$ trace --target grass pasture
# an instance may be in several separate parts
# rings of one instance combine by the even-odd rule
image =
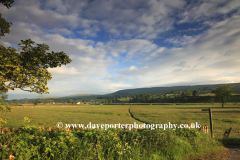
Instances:
[[[128,110],[129,106],[127,105],[111,105],[113,106],[107,105],[39,105],[35,106],[25,106],[27,107],[19,106],[12,106],[12,112],[2,114],[0,118],[7,119],[8,123],[3,127],[10,127],[12,128],[17,127],[21,127],[25,124],[23,120],[25,116],[32,120],[29,124],[30,126],[43,127],[51,127],[56,126],[56,123],[61,122],[64,124],[83,124],[86,126],[90,122],[93,124],[131,124],[135,122],[139,123],[130,117]]]
[[[209,124],[209,117],[208,112],[202,110],[202,109],[211,107],[213,112],[213,129],[216,134],[214,140],[208,135],[196,130],[182,129],[173,130],[171,129],[164,130],[160,129],[156,130],[144,130],[140,131],[134,130],[129,131],[116,129],[100,130],[75,130],[71,131],[59,130],[48,132],[47,130],[41,131],[34,127],[26,128],[12,132],[8,132],[0,137],[0,159],[9,159],[14,156],[17,159],[110,159],[140,159],[175,160],[206,159],[206,157],[213,159],[219,159],[228,152],[217,139],[222,137],[217,135],[218,132],[223,134],[224,130],[232,126],[233,130],[240,130],[240,113],[240,105],[229,104],[222,108],[221,105],[206,105],[202,104],[198,105],[176,105],[173,104],[169,105],[75,105],[57,105],[17,106],[13,106],[12,112],[1,114],[1,119],[7,119],[7,124],[3,126],[12,128],[19,127],[26,125],[23,120],[25,116],[31,119],[29,126],[44,127],[48,127],[55,126],[57,122],[61,122],[71,124],[83,124],[87,125],[90,121],[93,124],[131,124],[135,123],[142,124],[131,117],[128,111],[129,107],[133,116],[145,122],[157,124],[164,124],[170,122],[178,124],[193,123],[197,122],[203,126]],[[229,139],[236,142],[238,135],[230,134]]]
[[[194,123],[198,122],[202,127],[206,125],[210,127],[209,116],[209,111],[202,111],[202,109],[206,109],[211,108],[212,110],[213,129],[214,137],[218,138],[222,138],[224,131],[232,127],[233,131],[240,131],[240,105],[229,104],[225,104],[223,109],[220,104],[216,105],[182,105],[152,105],[146,106],[138,105],[132,105],[131,109],[131,113],[137,118],[142,120],[142,121],[150,123],[154,123],[167,124],[168,122],[180,124],[185,124]],[[240,133],[231,133],[229,137],[240,137]]]
[[[130,115],[128,111],[129,105],[65,105],[55,104],[53,105],[40,105],[32,106],[28,105],[18,106],[13,106],[12,112],[8,113],[1,114],[1,118],[6,119],[8,123],[3,127],[20,127],[24,125],[23,117],[27,117],[31,119],[30,126],[43,127],[51,127],[56,126],[56,122],[61,122],[64,124],[82,124],[86,125],[90,122],[93,124],[133,124],[135,121],[138,125],[142,123],[130,117]],[[240,131],[240,104],[225,104],[224,108],[221,107],[221,104],[211,105],[206,105],[202,104],[196,105],[180,105],[171,104],[167,105],[131,105],[131,112],[136,118],[148,123],[153,124],[165,124],[169,122],[179,124],[186,124],[194,123],[198,122],[202,126],[210,126],[209,119],[209,115],[207,111],[201,111],[203,109],[212,108],[213,128],[214,136],[220,138],[223,134],[225,130],[231,127],[233,128],[233,131]],[[229,136],[240,136],[240,134],[236,134],[233,133]]]

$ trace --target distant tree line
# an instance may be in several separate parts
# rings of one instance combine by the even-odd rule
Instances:
[[[64,99],[50,100],[36,99],[38,100],[30,99],[19,100],[17,99],[9,100],[5,100],[3,101],[9,104],[18,104],[20,103],[25,104],[29,103],[34,104],[42,103],[45,104],[54,102],[57,103],[68,103],[72,104],[77,102],[88,103],[122,103],[121,98],[126,98],[127,101],[128,99],[128,103],[197,103],[202,103],[211,102],[213,105],[215,101],[218,101],[222,103],[222,107],[223,107],[225,102],[232,96],[232,90],[230,89],[230,85],[224,85],[212,90],[213,91],[210,92],[215,94],[215,96],[199,96],[199,92],[197,90],[193,90],[192,92],[188,90],[184,92],[180,91],[176,93],[172,90],[170,93],[154,95],[152,94],[140,94],[135,96],[125,97],[120,97],[116,96],[111,98],[102,96],[103,97],[97,97],[94,99]],[[237,98],[239,102],[239,97],[235,97],[235,102]]]
[[[137,95],[135,96],[131,96],[129,102],[132,103],[150,103],[167,102],[174,102],[178,100],[182,100],[186,101],[188,96],[192,96],[194,97],[199,96],[199,92],[196,90],[195,90],[192,92],[190,92],[189,90],[185,92],[180,91],[177,93],[176,93],[173,91],[172,91],[169,93],[156,95],[148,94],[144,95],[144,94]]]

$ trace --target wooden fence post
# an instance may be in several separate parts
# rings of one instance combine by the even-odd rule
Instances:
[[[212,117],[212,112],[210,107],[209,109],[209,115],[210,123],[211,135],[212,139],[213,137],[213,130]]]
[[[202,111],[209,111],[209,116],[210,124],[211,136],[213,139],[213,128],[212,117],[212,113],[211,108],[207,109],[202,109]]]

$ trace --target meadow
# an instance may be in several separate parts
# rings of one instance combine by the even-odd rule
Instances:
[[[207,157],[211,159],[218,158],[227,154],[227,150],[220,141],[225,141],[222,137],[224,130],[231,127],[235,130],[240,130],[240,117],[239,119],[240,108],[240,104],[227,104],[222,109],[220,104],[212,105],[186,105],[188,104],[178,105],[174,104],[168,105],[62,105],[35,105],[12,106],[12,112],[1,114],[1,118],[8,121],[3,127],[22,127],[24,128],[3,134],[0,138],[0,158],[5,159],[10,159],[15,157],[17,159],[164,159],[182,160],[187,159],[205,159]],[[162,130],[164,129],[151,130],[147,129],[139,130],[130,130],[113,129],[103,130],[56,130],[51,132],[36,127],[53,127],[58,122],[73,124],[89,124],[90,121],[93,124],[134,124],[132,123],[143,124],[130,116],[129,110],[134,117],[142,121],[152,124],[163,124],[169,122],[179,124],[188,124],[197,122],[203,126],[209,124],[209,117],[208,112],[202,111],[202,109],[212,107],[213,119],[214,138],[210,138],[210,134],[206,134],[195,129],[178,129],[174,130],[170,129]],[[239,142],[239,135],[230,133],[229,139],[234,138],[234,143]],[[28,123],[24,122],[24,117],[31,119]]]
[[[61,122],[65,124],[82,124],[86,125],[90,122],[93,124],[120,124],[118,123],[126,124],[130,124],[136,122],[130,116],[128,110],[129,106],[125,105],[120,106],[118,105],[38,105],[36,106],[25,105],[21,106],[12,106],[12,112],[2,114],[1,117],[3,119],[7,119],[7,124],[3,127],[10,127],[12,128],[17,127],[21,127],[25,124],[23,120],[25,116],[32,120],[29,124],[30,126],[43,127],[51,127],[56,126],[56,123]],[[136,121],[138,124],[140,123]]]
[[[137,118],[145,122],[150,123],[159,123],[164,124],[169,122],[173,123],[182,124],[196,123],[197,122],[203,126],[210,126],[209,115],[209,111],[202,111],[202,109],[206,109],[211,108],[212,112],[213,128],[214,138],[222,138],[224,131],[232,127],[233,131],[240,131],[240,104],[225,104],[224,108],[221,107],[221,104],[209,105],[199,104],[201,105],[182,105],[152,105],[148,106],[136,105],[132,105],[131,110],[132,114]],[[232,133],[229,137],[239,137],[240,135],[236,133]]]

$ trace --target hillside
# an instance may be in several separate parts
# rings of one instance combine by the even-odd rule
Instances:
[[[212,85],[204,85],[186,86],[180,86],[166,87],[162,87],[144,88],[130,89],[122,90],[109,94],[103,96],[111,97],[120,96],[118,97],[127,96],[132,96],[140,94],[162,94],[169,93],[172,91],[174,91],[176,93],[180,91],[185,92],[188,90],[192,92],[193,90],[197,90],[200,94],[209,93],[211,93],[213,89],[214,89],[222,85],[227,85],[225,84],[216,84]],[[230,86],[233,91],[233,93],[240,94],[240,83],[229,83]]]
[[[37,99],[61,100],[59,99],[64,100],[71,99],[75,100],[80,99],[101,99],[117,97],[124,97],[133,96],[141,94],[162,94],[169,93],[172,91],[174,91],[176,93],[180,91],[185,92],[188,90],[192,92],[193,90],[197,90],[200,94],[209,93],[211,93],[213,89],[214,89],[220,86],[221,85],[227,85],[225,84],[216,84],[212,85],[203,85],[187,86],[183,86],[163,87],[143,88],[132,89],[120,90],[116,92],[109,94],[102,95],[86,94],[78,94],[66,96],[44,96],[42,97],[28,98],[32,100]],[[233,91],[233,93],[238,94],[240,94],[240,83],[229,83],[230,86]]]

